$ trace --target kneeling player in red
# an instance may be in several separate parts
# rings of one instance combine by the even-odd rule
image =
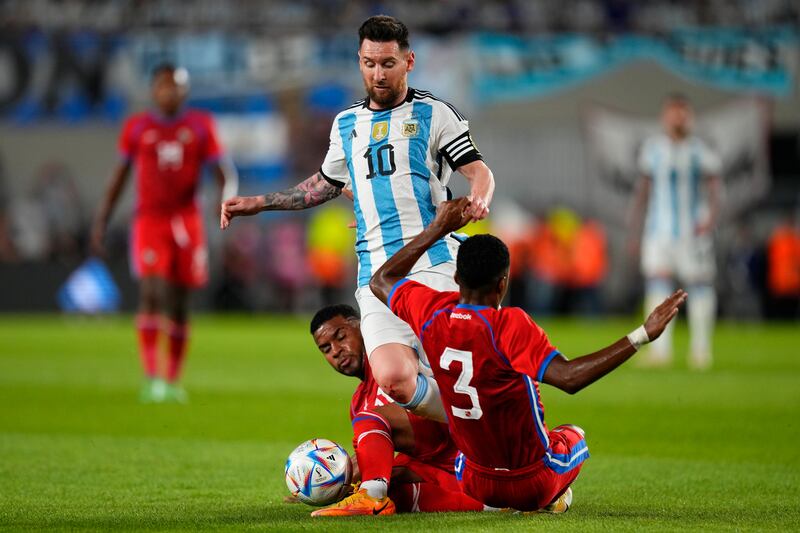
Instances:
[[[407,512],[481,511],[487,508],[483,504],[463,493],[455,476],[454,463],[458,453],[449,435],[448,425],[419,417],[398,406],[379,388],[372,375],[359,326],[360,322],[356,310],[347,305],[334,305],[320,309],[312,320],[310,330],[319,349],[333,368],[341,374],[359,378],[361,382],[352,396],[350,412],[354,435],[353,442],[362,483],[358,491],[341,502],[314,512],[312,516],[382,515]]]
[[[604,349],[569,361],[552,346],[543,330],[520,308],[499,308],[508,286],[509,254],[506,245],[492,235],[476,235],[461,244],[457,257],[456,281],[460,292],[440,292],[405,278],[406,274],[423,253],[440,238],[463,226],[470,219],[464,214],[470,200],[463,198],[441,204],[435,221],[383,265],[371,279],[370,288],[395,314],[410,324],[428,356],[449,419],[450,433],[461,454],[458,466],[465,493],[488,505],[525,511],[546,510],[563,513],[571,503],[571,485],[589,454],[582,430],[574,426],[559,426],[551,431],[546,427],[538,383],[548,383],[572,395],[618,367],[635,353],[640,345],[658,338],[686,298],[686,293],[680,289],[654,310],[643,326]]]

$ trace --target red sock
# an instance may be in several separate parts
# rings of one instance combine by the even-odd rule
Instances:
[[[171,383],[179,379],[186,353],[189,330],[188,324],[169,321],[168,330],[169,345],[168,354],[167,381]]]
[[[445,512],[484,511],[484,505],[480,502],[459,491],[450,491],[430,482],[420,482],[418,483],[397,483],[391,486],[390,496],[396,505],[399,512]]]
[[[141,362],[145,375],[149,378],[155,378],[157,375],[157,344],[160,327],[160,320],[158,315],[153,314],[139,313],[136,318],[136,326],[139,343],[139,350]]]
[[[381,416],[371,412],[363,411],[358,413],[353,420],[354,442],[355,449],[362,480],[365,481],[382,478],[389,482],[391,475],[394,458],[394,447],[391,435],[391,429],[389,423]]]

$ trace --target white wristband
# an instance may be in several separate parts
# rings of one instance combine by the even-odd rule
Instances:
[[[641,346],[650,342],[649,338],[644,325],[642,325],[627,335],[627,338],[637,351]]]

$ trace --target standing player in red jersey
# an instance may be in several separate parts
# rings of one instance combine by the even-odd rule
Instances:
[[[153,71],[151,89],[155,109],[134,115],[125,121],[119,141],[121,160],[114,172],[92,227],[91,243],[94,254],[103,255],[103,242],[108,221],[132,169],[136,166],[136,192],[135,213],[131,227],[131,268],[140,281],[139,309],[136,321],[141,359],[146,379],[140,394],[141,401],[187,401],[186,393],[178,384],[189,336],[188,309],[190,291],[205,284],[208,277],[206,240],[196,196],[204,165],[209,164],[221,189],[235,181],[227,177],[219,162],[222,151],[210,114],[182,107],[189,90],[188,72],[165,63]],[[168,356],[166,372],[160,375],[157,360],[159,335],[163,327],[168,339]],[[166,317],[166,324],[161,321],[162,312]]]
[[[362,480],[381,479],[388,488],[388,497],[360,498],[357,494],[331,506],[313,512],[312,516],[388,515],[397,512],[491,511],[481,503],[463,493],[455,476],[454,463],[458,452],[449,434],[447,424],[420,417],[395,404],[392,399],[381,390],[373,377],[360,328],[360,320],[356,311],[350,306],[342,304],[321,308],[311,320],[310,331],[318,348],[332,367],[341,374],[358,378],[361,382],[353,394],[350,409],[350,416],[354,431],[353,443]]]
[[[547,430],[538,384],[546,383],[573,394],[620,366],[644,344],[658,337],[687,298],[683,290],[676,291],[651,313],[643,326],[609,346],[591,354],[568,360],[554,348],[541,328],[520,308],[499,308],[508,286],[509,253],[502,241],[488,234],[468,238],[458,249],[455,277],[460,292],[439,292],[404,277],[414,263],[438,239],[463,226],[470,218],[464,214],[470,202],[464,198],[442,204],[433,223],[389,260],[371,278],[370,289],[416,332],[427,354],[449,418],[451,436],[462,454],[456,466],[467,494],[488,505],[526,511],[545,510],[565,512],[572,501],[571,485],[589,454],[582,429],[569,424]]]

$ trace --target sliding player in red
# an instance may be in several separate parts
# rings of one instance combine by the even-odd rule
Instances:
[[[589,454],[582,429],[569,424],[547,430],[538,385],[543,382],[573,394],[620,366],[644,344],[658,337],[686,299],[686,293],[678,289],[651,313],[643,326],[609,346],[591,354],[568,360],[554,348],[544,332],[521,308],[499,308],[508,286],[509,253],[502,241],[490,235],[477,235],[462,242],[457,255],[456,280],[460,292],[440,292],[405,278],[412,265],[437,240],[466,224],[469,201],[465,198],[441,204],[434,222],[380,267],[369,284],[376,296],[414,329],[427,354],[448,415],[451,435],[461,454],[456,470],[462,479],[464,492],[489,506],[531,511],[547,508],[554,512],[566,512],[572,500],[571,485]]]
[[[361,382],[352,396],[350,415],[353,426],[357,464],[361,470],[361,479],[369,480],[382,479],[384,484],[383,493],[388,489],[388,497],[362,498],[359,493],[369,494],[365,488],[339,503],[313,512],[312,516],[384,515],[405,512],[481,511],[486,508],[483,504],[463,493],[455,476],[454,465],[457,451],[449,435],[447,425],[417,416],[396,405],[378,386],[373,377],[360,328],[360,321],[356,310],[347,305],[334,305],[320,309],[312,319],[310,329],[316,344],[330,365],[340,374],[359,378]]]
[[[91,243],[94,253],[102,256],[106,225],[134,166],[136,168],[136,206],[131,228],[131,266],[139,281],[139,309],[136,322],[141,360],[146,379],[139,395],[142,402],[165,401],[186,402],[186,393],[178,384],[189,336],[188,309],[190,291],[205,284],[208,278],[206,241],[196,194],[204,165],[209,165],[220,187],[235,183],[233,176],[227,176],[218,162],[222,151],[211,116],[204,112],[183,108],[189,88],[188,72],[164,63],[153,71],[151,90],[155,109],[134,115],[125,122],[119,141],[121,159],[114,172],[92,227]],[[166,372],[160,374],[157,363],[158,339],[162,332],[168,337],[168,358]],[[166,315],[167,323],[162,323],[161,314]]]

